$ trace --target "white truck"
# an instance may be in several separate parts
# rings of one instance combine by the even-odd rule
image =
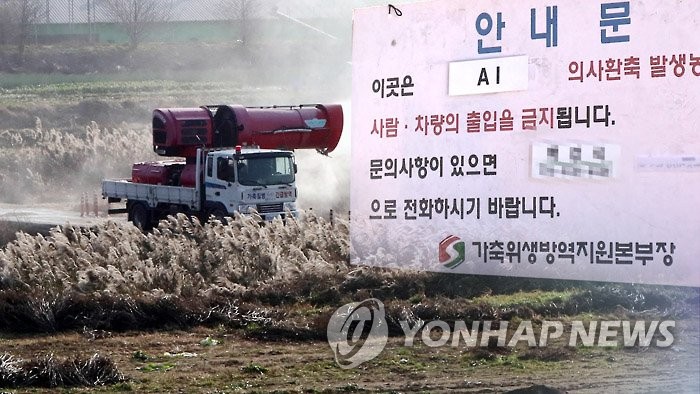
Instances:
[[[181,213],[196,216],[203,220],[211,216],[222,217],[238,212],[244,214],[257,213],[263,221],[297,214],[295,176],[297,168],[291,149],[314,148],[325,154],[336,147],[342,131],[342,108],[338,105],[317,105],[312,106],[247,108],[236,106],[201,107],[197,109],[159,109],[154,111],[153,133],[154,137],[154,151],[160,155],[181,157],[165,161],[138,163],[133,165],[131,179],[102,181],[102,195],[109,203],[126,202],[125,208],[110,209],[109,213],[128,213],[128,220],[146,232],[169,214]],[[237,143],[233,149],[223,147],[233,142]]]

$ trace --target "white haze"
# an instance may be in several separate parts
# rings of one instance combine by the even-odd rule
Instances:
[[[350,200],[349,196],[350,190],[350,137],[351,133],[350,124],[350,101],[341,101],[344,112],[344,123],[343,132],[338,147],[326,157],[314,151],[297,151],[296,155],[299,171],[297,175],[297,186],[299,195],[298,204],[300,208],[305,209],[312,208],[319,215],[323,216],[328,213],[330,209],[345,215],[349,209]]]
[[[194,42],[178,44],[150,44],[152,49],[141,49],[128,58],[116,59],[115,69],[131,69],[135,76],[142,75],[174,85],[173,91],[122,92],[117,88],[112,94],[122,94],[117,97],[105,96],[91,97],[69,96],[59,104],[39,101],[25,109],[0,109],[0,121],[10,118],[17,123],[12,129],[34,129],[34,117],[41,118],[45,130],[56,129],[58,134],[84,138],[86,127],[94,120],[104,136],[132,129],[144,134],[131,139],[133,146],[124,152],[110,152],[106,161],[90,153],[83,158],[92,148],[84,149],[80,146],[72,157],[89,165],[84,168],[50,166],[63,176],[59,179],[43,173],[41,164],[29,165],[26,170],[40,180],[28,184],[24,181],[10,182],[17,177],[14,173],[23,154],[16,145],[0,146],[5,151],[6,163],[0,162],[0,183],[3,187],[0,199],[6,202],[55,200],[60,195],[74,203],[82,192],[99,193],[102,177],[130,177],[129,167],[132,162],[158,159],[150,150],[150,110],[159,107],[179,107],[215,104],[238,104],[248,106],[292,105],[318,103],[324,104],[339,103],[343,105],[345,123],[341,140],[337,148],[326,157],[313,151],[297,150],[299,206],[304,209],[312,208],[323,216],[330,208],[345,214],[349,208],[350,178],[350,116],[352,8],[379,4],[379,1],[364,0],[356,2],[326,1],[318,9],[326,21],[313,19],[315,7],[309,8],[308,28],[280,16],[267,26],[286,25],[291,33],[280,38],[280,33],[259,28],[251,31],[252,38],[247,49],[240,47],[240,43],[216,44]],[[297,3],[321,5],[319,0],[285,2],[279,9],[287,13]],[[43,155],[43,151],[24,141],[22,149]],[[95,69],[108,80],[116,72]],[[153,59],[160,59],[158,70],[153,68]],[[117,78],[125,79],[132,71],[127,71]],[[12,131],[13,134],[34,133],[29,130],[25,132]],[[43,189],[53,193],[40,193]]]

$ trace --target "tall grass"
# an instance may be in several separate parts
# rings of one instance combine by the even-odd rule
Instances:
[[[28,129],[0,131],[0,182],[3,186],[3,192],[0,196],[0,201],[11,202],[38,200],[61,201],[63,196],[80,193],[78,189],[94,190],[99,188],[100,180],[107,176],[121,176],[130,173],[130,163],[156,157],[151,151],[150,131],[146,128],[142,129],[120,128],[101,128],[94,122],[85,127],[76,127],[72,129],[44,129],[41,120],[37,118],[33,129]]]
[[[329,280],[339,282],[349,272],[347,225],[337,221],[334,228],[322,219],[311,215],[301,220],[275,221],[262,226],[252,218],[238,217],[226,225],[216,220],[203,225],[180,214],[163,222],[151,233],[145,235],[132,226],[110,222],[94,228],[56,227],[48,236],[20,234],[0,252],[0,330],[53,331],[84,326],[114,329],[130,329],[187,325],[220,321],[232,323],[255,320],[260,317],[254,307],[239,308],[236,300],[259,304],[255,294],[259,290],[278,303],[288,297],[302,298],[325,289]]]
[[[619,307],[630,311],[655,309],[665,314],[675,306],[682,311],[687,299],[697,300],[697,293],[630,286],[595,286],[557,281],[525,281],[521,279],[441,274],[354,266],[349,264],[349,238],[347,221],[338,217],[334,224],[308,213],[297,220],[275,221],[261,226],[254,218],[238,216],[225,223],[215,220],[205,224],[181,215],[165,219],[152,233],[144,234],[131,225],[110,222],[91,228],[64,226],[53,229],[48,236],[20,234],[0,252],[0,331],[45,332],[69,329],[93,328],[115,330],[179,327],[201,324],[226,324],[245,328],[252,323],[265,329],[254,332],[263,337],[274,335],[315,338],[325,335],[324,321],[331,311],[346,302],[376,296],[387,303],[390,323],[397,331],[399,319],[464,318],[508,318],[516,316],[575,314],[589,311],[610,312]],[[512,300],[497,298],[490,302],[478,296],[489,293],[504,294],[533,289],[560,290],[556,293],[534,293],[547,296],[530,303],[522,293],[516,293]],[[312,313],[298,313],[299,309],[309,308]]]
[[[17,234],[22,231],[27,233],[48,235],[52,226],[43,224],[29,223],[9,220],[9,221],[0,220],[0,249],[17,238]]]
[[[56,227],[47,237],[21,234],[0,253],[0,290],[30,290],[38,295],[55,297],[74,290],[84,294],[99,293],[127,296],[154,295],[168,295],[192,297],[214,294],[239,295],[247,289],[273,282],[277,285],[311,273],[325,277],[348,272],[348,233],[339,227],[346,224],[336,222],[336,229],[319,217],[309,216],[300,221],[290,220],[285,224],[278,220],[261,227],[256,221],[249,217],[238,217],[228,225],[215,221],[202,225],[196,220],[179,215],[170,217],[151,233],[145,235],[131,225],[120,225],[112,222],[93,228],[81,228],[70,226]]]
[[[8,243],[16,239],[16,233],[21,229],[15,222],[0,221],[0,246],[3,246]]]
[[[14,388],[31,386],[51,388],[77,386],[99,386],[117,383],[125,380],[124,376],[117,368],[111,359],[96,354],[87,359],[59,360],[52,355],[47,355],[36,359],[28,360],[19,359],[5,352],[0,357],[0,387],[9,387]]]

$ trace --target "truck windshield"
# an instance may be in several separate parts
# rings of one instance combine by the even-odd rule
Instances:
[[[238,180],[240,184],[249,186],[289,184],[294,182],[294,166],[292,157],[288,156],[269,156],[267,157],[250,157],[242,158],[237,160],[237,166]]]

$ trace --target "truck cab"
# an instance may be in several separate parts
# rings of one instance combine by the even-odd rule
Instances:
[[[296,166],[292,151],[260,149],[255,147],[238,147],[234,150],[221,150],[207,153],[204,178],[205,200],[210,212],[216,216],[238,212],[245,214],[254,210],[265,220],[271,220],[278,216],[284,217],[285,211],[289,211],[295,216],[297,212],[295,202],[297,193],[295,185]]]

